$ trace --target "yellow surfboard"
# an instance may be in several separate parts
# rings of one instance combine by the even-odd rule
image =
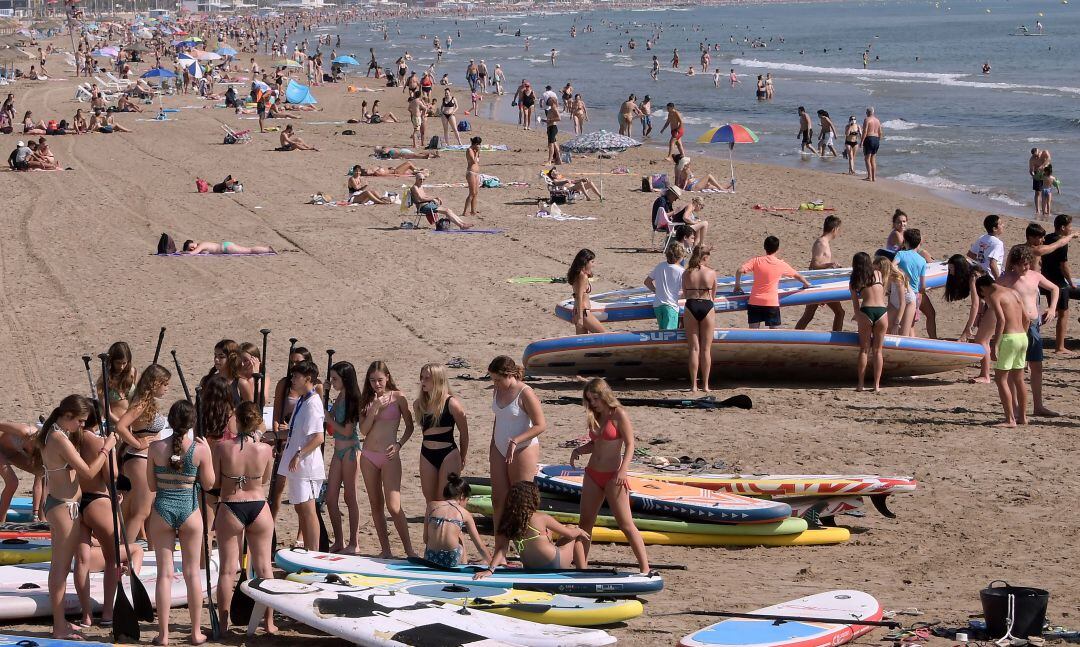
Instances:
[[[794,534],[765,536],[675,533],[648,531],[640,531],[646,545],[713,546],[802,546],[836,544],[848,541],[851,533],[845,528],[825,528],[827,529],[809,530]],[[628,543],[624,535],[620,530],[599,527],[592,530],[592,541],[598,543]]]

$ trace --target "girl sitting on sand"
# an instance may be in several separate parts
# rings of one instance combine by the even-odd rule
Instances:
[[[524,568],[543,569],[582,569],[587,567],[587,547],[590,542],[589,534],[584,529],[567,527],[547,514],[538,510],[541,501],[539,490],[533,481],[520,481],[511,487],[497,532],[495,550],[488,567],[475,573],[473,580],[483,579],[491,575],[496,567],[506,563],[506,556],[512,543]],[[553,540],[552,532],[559,537]]]
[[[366,374],[360,403],[363,419],[360,430],[363,446],[359,461],[370,502],[373,522],[380,544],[380,557],[389,559],[392,555],[385,518],[387,511],[392,518],[406,553],[410,557],[415,557],[408,530],[408,523],[400,502],[401,465],[400,450],[413,433],[414,423],[407,399],[398,389],[386,364],[376,360],[369,367]],[[404,434],[398,440],[397,431],[403,419],[405,424]]]
[[[450,473],[441,494],[441,499],[428,501],[424,524],[424,540],[426,545],[424,559],[445,568],[452,568],[469,561],[467,551],[462,540],[466,531],[486,563],[491,561],[491,555],[478,532],[472,515],[464,508],[471,493],[471,487],[456,473]]]

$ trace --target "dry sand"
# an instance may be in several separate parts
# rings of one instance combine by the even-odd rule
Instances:
[[[513,126],[469,119],[485,143],[507,143],[513,151],[482,154],[483,171],[531,187],[481,190],[481,227],[506,229],[501,235],[446,235],[396,229],[407,218],[396,206],[336,208],[304,205],[313,192],[344,196],[346,171],[354,162],[369,163],[373,144],[407,145],[409,125],[310,125],[358,116],[362,99],[380,98],[385,109],[407,118],[400,88],[347,95],[343,84],[312,88],[323,110],[290,122],[322,152],[273,152],[278,134],[257,134],[249,145],[223,146],[220,124],[256,129],[258,125],[192,96],[165,97],[164,106],[183,108],[164,124],[118,115],[135,133],[50,137],[51,147],[68,172],[0,173],[0,330],[10,357],[0,367],[7,394],[0,406],[0,419],[30,421],[67,394],[86,391],[79,355],[103,350],[117,338],[131,342],[138,366],[149,362],[159,326],[168,326],[165,351],[175,348],[192,379],[210,367],[212,345],[221,337],[257,341],[259,327],[272,328],[268,371],[282,374],[288,337],[297,336],[322,363],[326,347],[362,368],[375,358],[387,361],[404,392],[414,398],[421,364],[462,356],[473,368],[450,372],[478,377],[495,354],[518,356],[531,340],[573,333],[552,311],[568,293],[566,285],[512,285],[510,276],[562,276],[577,249],[590,246],[598,255],[596,291],[636,286],[661,256],[647,252],[650,196],[639,192],[641,174],[672,171],[659,150],[648,146],[605,161],[575,160],[569,174],[628,165],[632,175],[603,177],[607,201],[578,203],[566,211],[598,218],[597,222],[555,222],[528,217],[545,191],[537,177],[545,149],[542,131],[524,133]],[[1071,578],[1079,566],[1076,537],[1067,516],[1070,485],[1080,474],[1072,458],[1079,410],[1070,385],[1080,368],[1076,358],[1051,356],[1046,365],[1046,402],[1066,415],[1011,431],[990,428],[1001,416],[993,386],[967,384],[973,370],[889,383],[880,395],[853,393],[853,376],[841,375],[834,386],[783,383],[717,384],[721,398],[738,391],[754,398],[754,410],[678,411],[637,408],[631,411],[640,445],[661,434],[674,440],[653,452],[720,459],[751,472],[915,474],[920,491],[892,501],[899,519],[842,517],[854,533],[846,546],[736,550],[652,546],[652,561],[690,564],[688,572],[667,571],[665,591],[648,599],[646,615],[612,631],[626,645],[670,644],[711,619],[660,614],[690,609],[749,610],[823,590],[846,587],[872,592],[887,609],[917,607],[926,613],[917,619],[962,623],[979,608],[977,591],[994,578],[1049,588],[1051,617],[1073,623],[1080,593]],[[758,251],[766,233],[781,237],[783,258],[804,268],[823,215],[812,213],[763,214],[753,204],[789,205],[822,198],[845,220],[833,250],[839,262],[883,244],[894,207],[904,209],[936,258],[963,251],[981,232],[982,214],[954,206],[905,185],[884,181],[873,185],[844,175],[842,159],[828,173],[740,163],[738,195],[705,195],[715,267],[725,275]],[[184,238],[270,244],[283,252],[274,258],[161,258],[151,255],[161,232]],[[453,379],[452,387],[465,403],[473,433],[467,471],[483,475],[491,418],[487,382]],[[32,109],[39,118],[71,118],[74,81],[23,82],[13,87],[19,110]],[[564,462],[570,453],[556,444],[582,434],[584,416],[578,406],[545,406],[550,428],[542,439],[544,462]],[[417,442],[406,445],[404,503],[419,542],[422,499],[417,480]],[[433,183],[464,181],[463,152],[426,162]],[[244,181],[244,194],[196,194],[195,176],[217,182],[228,173]],[[967,306],[945,304],[936,292],[941,336],[958,335]],[[532,382],[542,399],[579,392],[575,383],[545,380]],[[625,394],[669,394],[686,384],[623,384]],[[313,631],[283,620],[283,635],[267,644],[289,644]],[[726,177],[726,161],[697,157],[697,172]],[[598,545],[597,558],[631,560],[629,549]],[[435,189],[460,214],[465,188]],[[362,546],[371,552],[376,546],[366,507],[362,514]],[[187,639],[187,612],[175,610],[173,640]],[[1020,242],[1024,221],[1008,219],[1006,243]],[[372,179],[373,188],[396,191],[406,179]],[[281,536],[290,538],[296,519],[286,511]],[[6,629],[40,633],[47,627],[37,622]],[[614,122],[614,112],[595,109],[593,119]],[[742,315],[728,315],[721,323],[742,326]],[[791,326],[800,311],[787,308],[784,321]],[[21,136],[0,138],[6,152]],[[175,380],[168,398],[183,396]],[[829,325],[823,311],[812,326]]]

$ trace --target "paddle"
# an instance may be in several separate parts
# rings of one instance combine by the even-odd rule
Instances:
[[[157,342],[153,360],[152,364],[158,364],[159,357],[163,342],[166,330],[166,327],[162,326],[160,330]]]
[[[695,409],[706,409],[733,408],[751,409],[753,405],[750,396],[740,394],[721,400],[716,400],[710,396],[695,399],[661,398],[619,398],[620,405],[629,406],[648,406],[666,408]],[[556,400],[547,400],[553,404],[580,404],[582,399],[572,396],[561,396]]]
[[[875,621],[851,619],[779,615],[718,611],[681,611],[655,615],[663,616],[694,615],[747,619],[774,620],[776,625],[785,622],[804,622],[883,627],[894,628],[902,627],[902,623],[891,621]]]
[[[245,528],[240,557],[240,563],[241,569],[233,593],[230,605],[229,616],[230,622],[235,625],[247,625],[254,607],[254,601],[242,591],[241,586],[250,576],[251,564],[251,559],[248,553],[248,542]],[[260,365],[260,371],[255,377],[255,397],[261,411],[265,403],[265,385],[267,346],[270,329],[263,328],[259,331],[262,335],[262,356],[263,360]]]
[[[109,466],[109,480],[107,484],[111,503],[114,537],[114,553],[117,557],[116,561],[117,575],[117,588],[113,611],[113,641],[121,643],[137,643],[141,640],[139,620],[124,588],[122,577],[120,554],[120,532],[119,523],[120,513],[116,489],[116,478],[114,462],[116,451],[110,451],[107,461]],[[108,355],[104,353],[99,355],[103,384],[107,384],[108,368]],[[106,411],[102,420],[106,436],[112,433],[109,417]],[[131,580],[134,588],[134,582],[139,581],[136,575],[132,574]],[[88,377],[89,375],[89,365],[87,361]]]
[[[316,511],[319,527],[319,552],[328,552],[330,545],[328,534],[323,517],[323,510],[325,503],[326,483],[324,481],[320,495],[316,501]],[[331,368],[333,364],[332,359],[335,353],[335,349],[327,349],[327,364],[326,379],[324,383],[324,391],[326,398],[325,406],[328,414],[331,409],[331,402],[329,397],[330,391],[330,378]],[[319,449],[320,453],[324,453],[325,439],[324,435],[324,442]]]
[[[279,496],[276,489],[278,481],[278,471],[284,447],[277,438],[277,434],[275,430],[274,443],[275,457],[271,477],[269,494],[273,515],[275,519],[275,529],[272,536],[271,555],[275,556],[277,551],[276,518],[277,504]],[[284,387],[279,420],[274,422],[285,424],[286,413],[284,400],[287,400],[290,389],[290,374],[292,366],[292,359],[298,338],[290,338],[289,358],[287,362],[287,370],[284,380]]]
[[[211,638],[216,641],[221,635],[219,619],[214,600],[213,589],[211,585],[210,566],[210,559],[207,522],[207,510],[204,490],[196,484],[200,497],[200,509],[202,520],[204,526],[202,548],[202,558],[205,565],[207,585],[207,600],[211,629]],[[171,351],[176,370],[186,398],[188,402],[194,404],[196,408],[196,435],[201,438],[201,428],[199,424],[201,417],[199,397],[197,392],[196,399],[193,403],[191,394],[175,349]]]

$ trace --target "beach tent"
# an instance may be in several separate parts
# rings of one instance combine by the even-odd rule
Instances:
[[[285,98],[290,103],[301,105],[312,105],[318,102],[311,93],[309,88],[296,82],[295,80],[290,80],[285,92]]]

